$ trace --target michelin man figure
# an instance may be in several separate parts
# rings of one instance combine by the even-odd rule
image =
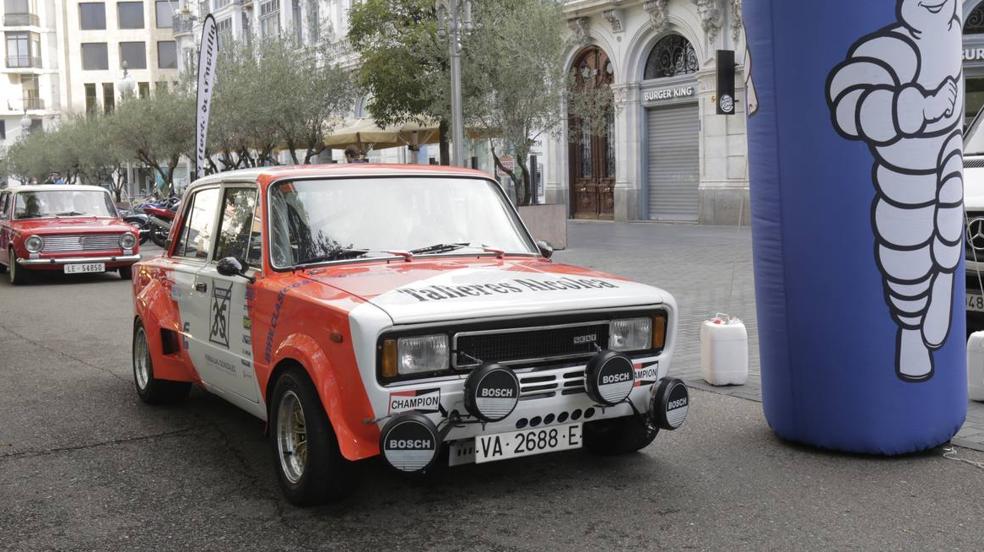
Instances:
[[[872,175],[876,193],[872,209],[872,223],[876,244],[875,258],[883,278],[885,298],[897,327],[896,372],[903,381],[927,381],[934,373],[933,352],[944,344],[950,331],[955,275],[963,250],[962,122],[964,116],[962,66],[959,53],[962,38],[961,3],[956,0],[898,0],[896,10],[897,22],[862,38],[851,47],[847,59],[833,69],[827,80],[827,98],[835,128],[843,138],[866,142],[875,160]]]

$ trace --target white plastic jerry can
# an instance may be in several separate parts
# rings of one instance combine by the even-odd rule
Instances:
[[[746,328],[740,319],[723,314],[718,314],[702,323],[700,332],[701,352],[701,369],[703,379],[712,385],[718,386],[729,385],[744,385],[748,377],[748,341]]]
[[[984,331],[972,333],[968,340],[967,349],[968,396],[970,400],[980,401],[984,401]]]

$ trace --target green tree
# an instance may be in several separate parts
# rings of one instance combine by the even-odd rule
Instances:
[[[174,191],[174,172],[183,156],[190,156],[194,146],[194,97],[184,89],[179,88],[174,90],[157,90],[152,96],[145,98],[130,98],[120,102],[106,127],[112,144],[127,155],[131,156],[155,172],[166,185],[165,194]]]
[[[590,125],[592,133],[605,134],[612,111],[612,94],[609,87],[586,86],[570,76],[563,62],[571,46],[565,29],[562,3],[558,0],[501,0],[476,3],[477,30],[470,35],[465,45],[463,65],[467,81],[481,82],[484,86],[474,86],[466,106],[468,123],[490,137],[490,149],[497,167],[511,178],[517,192],[517,204],[530,205],[533,195],[528,158],[532,146],[541,136],[558,130],[567,116],[566,104],[570,104],[583,124]],[[501,161],[501,151],[509,152],[515,160],[514,168],[507,168]]]
[[[121,201],[127,184],[125,165],[131,157],[113,138],[113,119],[115,115],[78,117],[62,127],[58,132],[66,132],[73,145],[79,183],[105,186],[110,188],[117,202]]]
[[[8,152],[9,171],[21,180],[28,182],[48,182],[55,173],[65,178],[67,182],[75,182],[78,174],[77,152],[67,132],[58,130],[51,132],[34,132],[11,145]]]
[[[220,53],[218,63],[218,76],[209,131],[209,151],[218,161],[210,159],[209,171],[214,172],[276,163],[275,151],[286,148],[294,164],[313,162],[324,149],[324,137],[350,110],[357,93],[351,74],[329,61],[336,58],[327,45],[301,47],[288,38],[279,37],[261,41],[242,42],[226,45]]]
[[[360,57],[361,64],[358,70],[358,83],[370,94],[366,109],[381,127],[415,121],[436,120],[440,122],[440,161],[442,165],[449,165],[448,133],[450,117],[450,95],[449,54],[447,42],[437,37],[437,23],[434,0],[367,0],[351,8],[348,39]]]

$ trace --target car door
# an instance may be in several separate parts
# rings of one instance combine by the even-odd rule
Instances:
[[[210,291],[207,283],[198,281],[199,272],[208,264],[214,239],[214,233],[221,191],[219,185],[195,190],[189,198],[170,257],[174,261],[171,276],[173,281],[172,296],[178,305],[182,327],[183,343],[199,375],[207,386],[212,386],[217,379],[216,368],[207,363],[208,354],[209,308]]]
[[[245,276],[225,276],[217,272],[217,262],[224,258],[232,257],[248,268],[247,275],[252,277],[261,266],[261,251],[260,217],[257,209],[258,191],[254,184],[227,184],[222,191],[215,244],[210,262],[198,273],[197,281],[208,286],[209,292],[208,335],[206,345],[208,352],[206,361],[212,373],[212,383],[223,390],[255,403],[259,403],[260,392],[253,365],[250,315],[247,302],[251,281]]]

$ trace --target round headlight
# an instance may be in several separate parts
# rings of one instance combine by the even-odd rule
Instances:
[[[520,383],[513,371],[498,364],[488,364],[473,370],[466,380],[464,387],[464,404],[467,411],[478,419],[489,422],[498,422],[509,416],[518,404],[520,396]]]
[[[402,472],[418,472],[427,470],[436,460],[441,449],[442,437],[434,423],[427,417],[417,412],[409,412],[392,417],[382,429],[380,435],[380,449],[384,458],[389,465]]]
[[[125,233],[120,236],[119,243],[122,249],[132,249],[136,246],[137,241],[133,234],[129,233]]]
[[[635,374],[632,360],[625,356],[611,351],[602,351],[589,360],[585,374],[585,390],[590,398],[601,405],[613,406],[627,399],[635,385]]]
[[[30,253],[39,253],[43,249],[44,243],[43,239],[40,236],[33,235],[25,240],[25,246],[26,250]]]

